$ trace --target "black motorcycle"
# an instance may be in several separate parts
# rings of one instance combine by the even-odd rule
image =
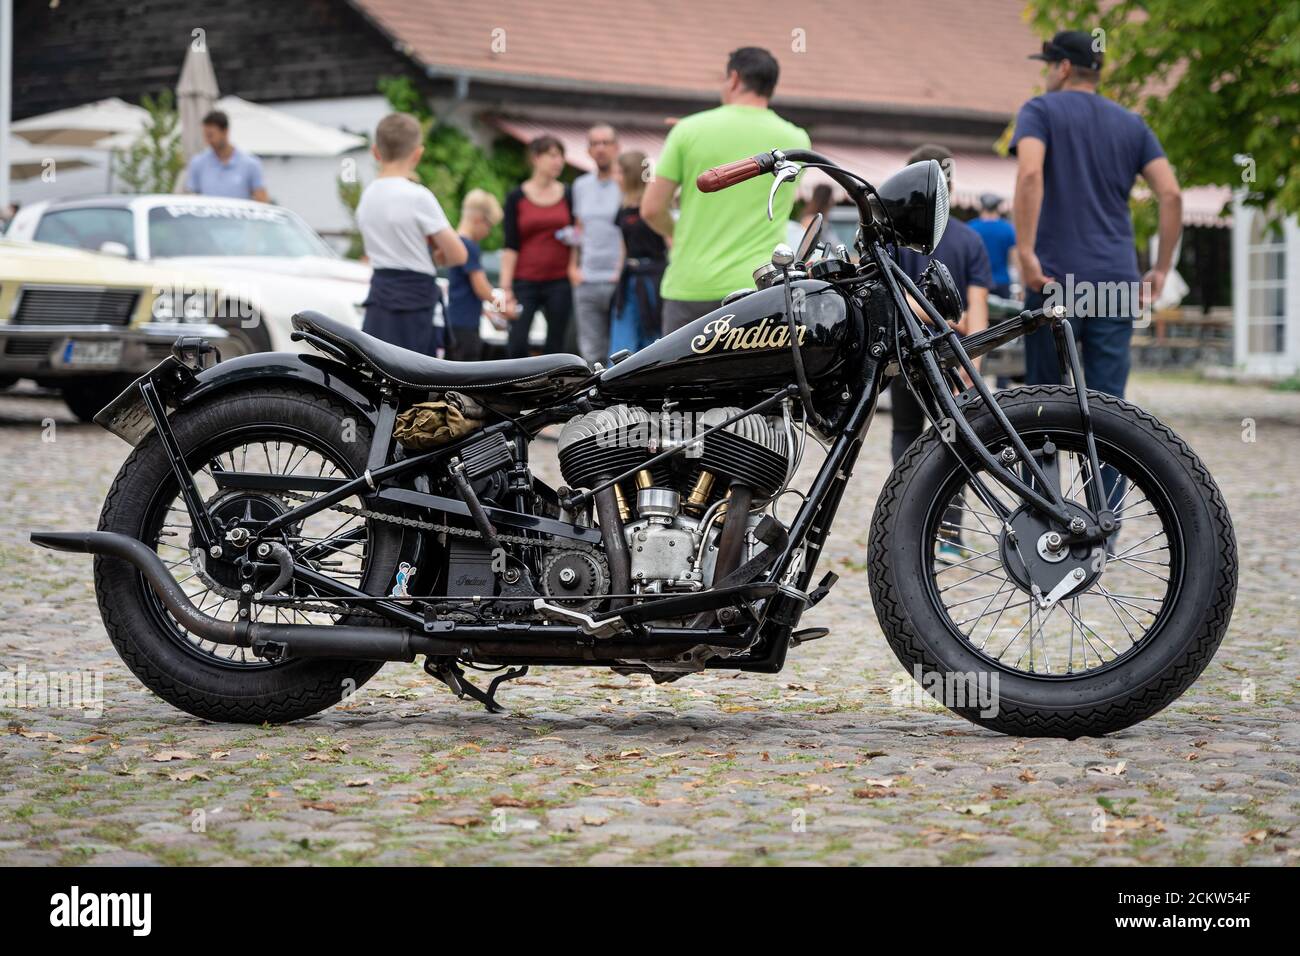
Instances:
[[[817,222],[796,251],[784,246],[713,313],[602,370],[570,354],[459,364],[402,350],[310,311],[295,317],[295,338],[315,348],[301,354],[254,354],[219,363],[206,341],[180,339],[169,357],[105,408],[95,420],[134,446],[106,497],[98,532],[32,534],[35,544],[91,554],[103,623],[125,662],[148,687],[178,707],[212,721],[279,722],[311,715],[353,692],[387,661],[415,661],[457,693],[496,709],[497,687],[534,665],[597,665],[668,681],[709,668],[777,673],[790,650],[827,634],[799,624],[804,613],[831,594],[837,575],[814,573],[883,387],[900,375],[934,423],[898,463],[881,492],[871,525],[868,571],[877,617],[898,658],[925,687],[961,716],[1004,733],[1073,737],[1114,732],[1159,711],[1192,684],[1222,640],[1234,602],[1237,566],[1233,528],[1220,491],[1194,452],[1169,428],[1130,403],[1085,389],[1074,338],[1061,308],[1025,312],[961,340],[953,330],[961,302],[948,271],[936,261],[916,284],[897,265],[889,247],[932,251],[948,221],[946,178],[935,161],[908,166],[877,188],[811,150],[766,153],[703,173],[697,186],[709,192],[770,172],[776,189],[806,166],[824,169],[861,211],[856,250],[816,248]],[[971,360],[1021,335],[1050,325],[1068,386],[1037,386],[990,393]],[[550,487],[529,468],[534,439],[556,425],[562,487]],[[810,441],[824,446],[826,458],[808,487],[795,487],[794,476]],[[470,682],[466,669],[491,674],[487,687]]]

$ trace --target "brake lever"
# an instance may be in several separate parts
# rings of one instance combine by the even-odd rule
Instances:
[[[780,159],[773,171],[774,181],[769,194],[767,206],[767,216],[770,221],[774,219],[774,201],[776,193],[781,185],[792,180],[797,177],[801,169],[798,165]]]

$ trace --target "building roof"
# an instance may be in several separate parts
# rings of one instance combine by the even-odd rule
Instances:
[[[861,0],[845,6],[753,0],[727,8],[684,0],[488,0],[350,0],[353,5],[432,75],[459,75],[471,79],[646,96],[687,95],[715,101],[727,53],[739,45],[768,47],[780,61],[782,73],[774,104],[853,107],[1008,119],[1041,82],[1040,64],[1026,58],[1041,45],[1022,16],[1022,0]]]

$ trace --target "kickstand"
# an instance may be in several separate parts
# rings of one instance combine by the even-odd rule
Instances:
[[[445,661],[434,664],[430,661],[426,661],[425,668],[427,672],[448,686],[459,699],[471,698],[481,703],[490,713],[502,713],[506,710],[496,702],[496,694],[500,685],[506,681],[527,675],[528,667],[524,666],[507,670],[493,679],[485,692],[469,681],[462,670],[453,662]]]

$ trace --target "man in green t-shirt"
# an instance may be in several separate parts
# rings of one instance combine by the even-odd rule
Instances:
[[[809,148],[807,132],[767,108],[779,76],[779,64],[767,50],[746,46],[730,54],[721,93],[722,106],[683,118],[670,132],[641,205],[642,219],[672,243],[670,261],[661,286],[663,334],[674,331],[718,307],[723,297],[739,288],[752,287],[752,270],[769,260],[774,245],[785,240],[794,196],[794,186],[781,187],[773,206],[774,218],[768,221],[765,202],[771,184],[768,177],[758,177],[717,193],[703,194],[695,186],[696,177],[706,169],[773,149]],[[674,223],[670,210],[674,194],[680,186],[680,218]]]

